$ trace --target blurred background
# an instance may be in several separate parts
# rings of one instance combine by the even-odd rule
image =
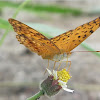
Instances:
[[[95,19],[96,18],[100,16],[100,0],[0,0],[0,100],[24,100],[29,97],[38,92],[39,90],[39,85],[42,81],[44,79],[48,76],[47,72],[44,76],[44,71],[48,64],[48,61],[43,59],[35,53],[30,52],[27,48],[20,44],[19,43],[16,38],[16,34],[10,26],[9,22],[8,24],[8,19],[13,17],[14,18],[32,27],[42,33],[47,37],[50,38],[75,28],[78,26]],[[100,100],[100,54],[98,53],[84,52],[86,53],[77,52],[79,53],[73,53],[70,58],[72,62],[70,73],[72,76],[68,83],[68,87],[71,89],[74,89],[74,94],[70,93],[63,91],[65,90],[60,91],[60,93],[56,95],[51,98],[49,98],[45,96],[40,98],[40,100],[95,100]],[[84,43],[75,48],[73,51],[83,51],[90,50],[88,51],[95,50],[100,50],[100,29],[97,30],[97,31],[92,34],[89,38],[84,41]],[[54,62],[50,60],[50,68],[52,69]],[[63,63],[61,68],[65,67],[65,63]],[[59,63],[58,63],[56,67],[57,67]]]

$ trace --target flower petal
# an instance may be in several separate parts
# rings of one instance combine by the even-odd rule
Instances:
[[[72,92],[75,91],[64,87],[61,87],[66,91],[74,93]]]
[[[53,75],[55,80],[57,80],[57,71],[53,70]]]
[[[46,68],[49,74],[52,75],[52,72],[48,69]]]
[[[58,80],[59,84],[62,86],[63,86],[67,87],[66,82],[64,82],[60,80]]]

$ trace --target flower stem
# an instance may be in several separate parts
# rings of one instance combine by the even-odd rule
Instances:
[[[36,100],[40,98],[40,96],[43,96],[44,95],[44,91],[43,90],[39,90],[41,91],[31,97],[26,99],[27,100]]]

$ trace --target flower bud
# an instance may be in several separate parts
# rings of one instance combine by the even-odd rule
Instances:
[[[62,87],[60,86],[58,80],[54,80],[54,78],[51,74],[49,77],[48,75],[48,78],[44,80],[41,84],[41,87],[44,92],[49,96],[52,96],[58,93]]]

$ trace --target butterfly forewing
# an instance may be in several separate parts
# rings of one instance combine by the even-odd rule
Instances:
[[[27,47],[32,51],[38,53],[38,55],[40,55],[45,59],[52,59],[55,54],[60,54],[60,51],[57,46],[53,43],[47,38],[43,35],[37,31],[26,25],[14,19],[11,19],[10,17],[9,21],[10,23],[13,27],[15,31],[18,35],[16,36],[18,40],[21,44],[23,44]]]
[[[82,25],[73,30],[71,30],[67,32],[55,37],[50,40],[54,43],[55,43],[55,44],[61,51],[61,53],[68,52],[69,52],[79,45],[81,43],[95,31],[100,27],[100,17],[88,23]]]

